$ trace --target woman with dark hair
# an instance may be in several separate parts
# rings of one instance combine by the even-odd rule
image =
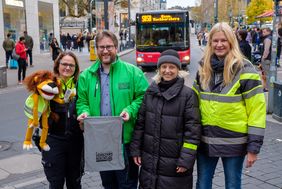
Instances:
[[[76,87],[79,71],[79,65],[76,56],[71,52],[62,52],[55,61],[54,66],[54,73],[61,79],[62,90],[59,95],[60,101],[50,101],[50,108],[51,112],[48,120],[49,130],[47,141],[50,147],[50,151],[42,151],[42,162],[45,174],[50,184],[50,189],[63,189],[65,181],[68,189],[81,189],[81,179],[83,172],[83,165],[82,161],[83,149],[83,135],[76,118]]]
[[[53,38],[50,45],[52,50],[52,60],[55,61],[59,54],[60,54],[61,50],[58,43],[57,39],[54,37]]]
[[[25,46],[25,36],[24,38],[23,36],[19,38],[19,40],[15,46],[15,53],[19,55],[18,64],[18,84],[21,85],[23,80],[25,79],[27,63],[26,60],[27,60],[27,56],[26,51],[28,50]]]
[[[251,61],[251,55],[252,49],[248,41],[246,40],[248,33],[246,30],[239,30],[237,36],[238,36],[239,44],[240,49],[243,55],[250,61]]]

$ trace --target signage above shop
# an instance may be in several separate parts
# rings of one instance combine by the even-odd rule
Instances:
[[[183,19],[182,15],[170,14],[145,14],[141,16],[141,23],[162,23],[175,22],[179,22],[183,21]]]
[[[22,0],[5,0],[5,4],[7,5],[20,7],[24,7],[24,4]]]
[[[61,23],[60,26],[63,27],[81,27],[81,28],[85,27],[85,22],[84,21],[78,22],[80,21],[65,21]]]

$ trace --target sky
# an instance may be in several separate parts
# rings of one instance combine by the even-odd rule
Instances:
[[[184,7],[191,6],[195,6],[195,2],[197,2],[197,0],[167,0],[167,8],[168,8],[178,5]]]

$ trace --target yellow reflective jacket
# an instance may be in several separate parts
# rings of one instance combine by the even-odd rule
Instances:
[[[222,86],[220,90],[214,90],[212,85],[205,90],[201,87],[199,74],[198,73],[194,83],[193,88],[197,93],[199,98],[201,117],[203,128],[201,142],[199,150],[210,156],[221,157],[226,157],[244,155],[248,152],[259,153],[261,147],[263,142],[264,134],[266,123],[266,107],[265,98],[262,87],[260,77],[254,67],[250,62],[245,60],[242,69],[238,71],[231,83],[225,86],[221,85]]]

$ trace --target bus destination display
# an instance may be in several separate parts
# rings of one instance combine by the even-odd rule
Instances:
[[[156,14],[158,15],[144,14],[146,15],[141,15],[141,23],[162,23],[175,22],[179,22],[183,21],[182,15],[178,15],[174,14],[175,15],[169,14]]]

